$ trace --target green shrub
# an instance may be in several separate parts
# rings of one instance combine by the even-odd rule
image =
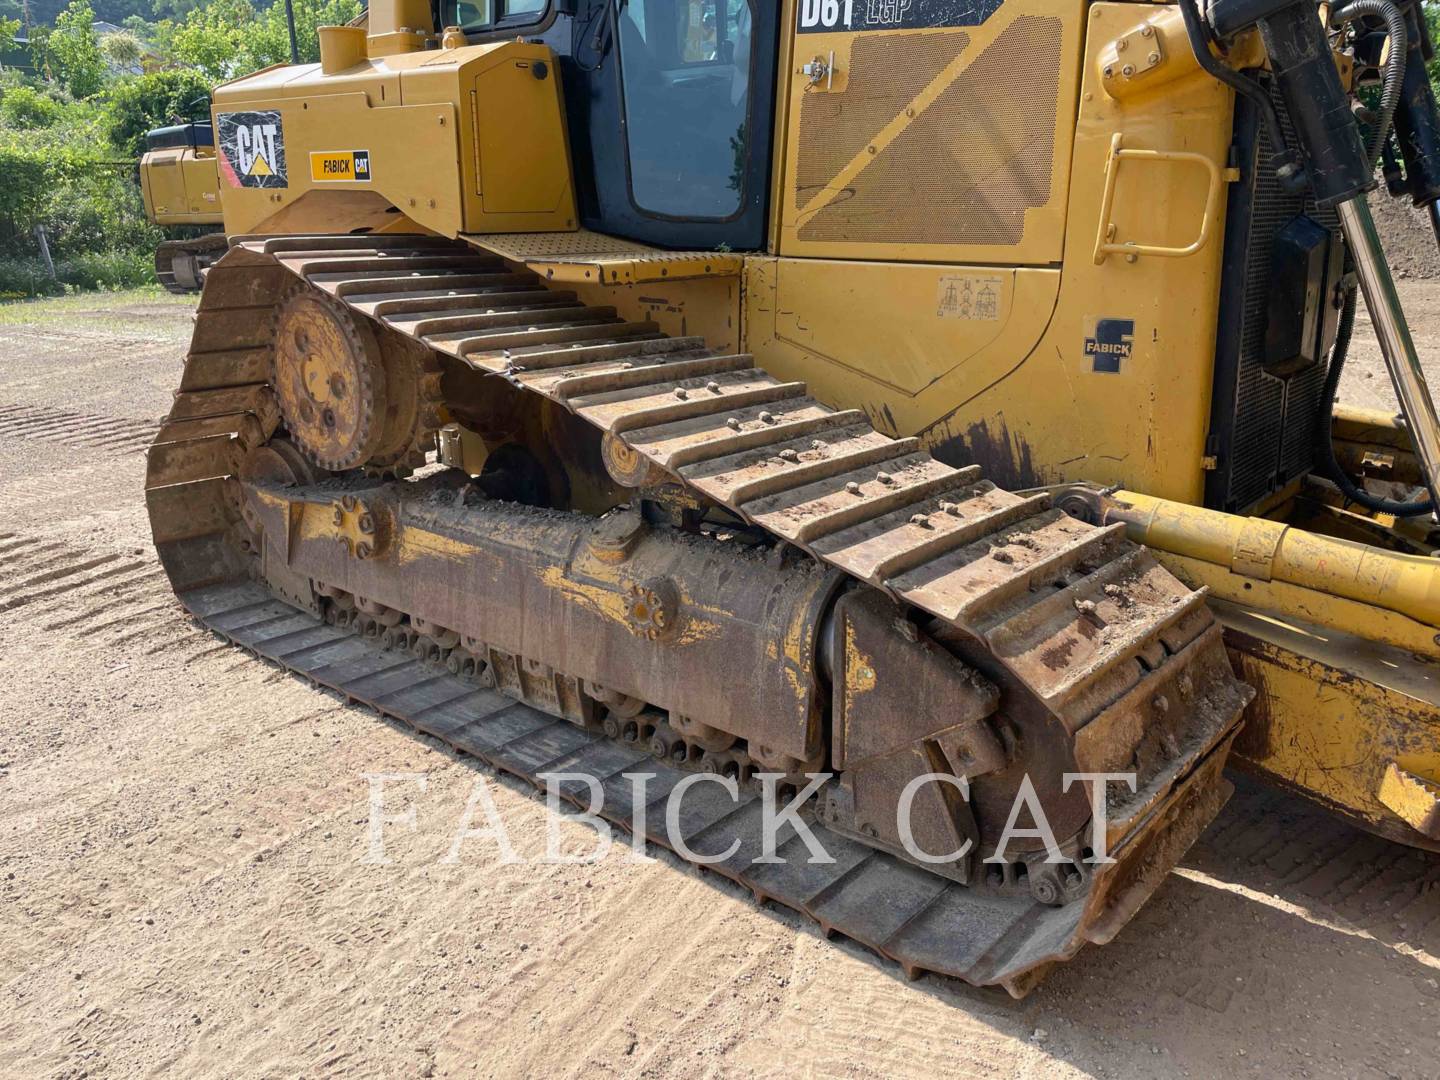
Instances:
[[[24,299],[37,296],[56,294],[63,291],[63,284],[49,279],[43,264],[39,259],[24,259],[0,257],[0,302]]]
[[[93,253],[84,253],[55,261],[56,279],[50,278],[41,258],[0,258],[0,303],[73,291],[115,290],[135,287],[155,283],[152,252],[108,251]]]
[[[144,152],[144,136],[149,130],[194,118],[207,117],[210,85],[204,76],[192,69],[159,72],[121,80],[112,88],[102,123],[106,137],[121,158],[137,158]]]
[[[0,99],[0,122],[9,127],[24,130],[31,130],[51,127],[60,121],[63,115],[63,106],[53,98],[29,86],[20,85],[7,89]]]
[[[98,289],[113,290],[154,283],[153,248],[141,251],[131,250],[79,253],[56,262],[57,277],[67,286],[77,289]]]
[[[5,182],[0,184],[0,219],[6,219],[18,228],[31,228],[38,219],[41,206],[45,203],[52,172],[51,162],[42,154],[0,145],[0,175],[5,176]]]
[[[70,4],[56,17],[54,26],[42,45],[45,55],[45,66],[60,83],[77,99],[87,98],[99,93],[104,87],[105,62],[100,52],[94,28],[94,12],[87,0],[71,0]]]
[[[0,175],[6,178],[0,186],[0,257],[29,259],[39,254],[33,231],[37,223],[45,226],[52,255],[58,260],[99,252],[149,253],[164,236],[164,231],[146,221],[134,165],[97,160],[73,149],[20,150],[0,144]]]

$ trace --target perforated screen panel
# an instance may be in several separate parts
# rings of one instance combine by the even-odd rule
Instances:
[[[965,32],[865,36],[854,44],[848,83],[843,92],[807,95],[800,108],[796,178],[793,197],[800,212],[797,235],[800,240],[888,243],[1018,245],[1024,235],[1026,210],[1049,203],[1060,79],[1063,20],[1021,15],[978,52]]]

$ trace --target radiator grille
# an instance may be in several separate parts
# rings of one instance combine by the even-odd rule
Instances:
[[[1061,19],[1022,15],[966,65],[956,63],[971,42],[966,34],[898,35],[857,41],[851,61],[853,75],[844,93],[808,95],[802,105],[795,200],[802,213],[813,198],[822,205],[804,219],[797,233],[801,240],[899,243],[1017,245],[1023,237],[1026,209],[1045,205],[1050,199],[1062,34]],[[962,69],[894,140],[865,162],[843,190],[828,194],[838,175],[870,145],[874,137],[953,64]],[[1015,84],[1023,72],[1023,93]]]
[[[1237,104],[1237,138],[1246,190],[1232,192],[1226,242],[1225,275],[1217,339],[1216,389],[1212,425],[1219,466],[1207,483],[1206,505],[1232,512],[1245,512],[1314,467],[1315,441],[1327,364],[1323,361],[1284,380],[1270,374],[1263,367],[1266,316],[1273,245],[1280,230],[1296,216],[1306,213],[1334,232],[1338,226],[1333,214],[1319,212],[1306,197],[1285,192],[1275,175],[1268,138],[1247,101]]]

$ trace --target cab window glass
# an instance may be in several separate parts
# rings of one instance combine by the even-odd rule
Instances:
[[[624,92],[632,198],[641,211],[686,219],[726,219],[738,213],[743,203],[745,166],[751,148],[747,125],[751,70],[751,33],[754,20],[750,0],[626,0],[619,14],[619,46]]]
[[[531,24],[541,21],[546,10],[548,0],[441,0],[440,9],[443,26],[458,26],[467,33],[482,32],[489,29]]]

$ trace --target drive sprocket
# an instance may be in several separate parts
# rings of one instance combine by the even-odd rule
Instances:
[[[425,450],[433,448],[437,432],[442,424],[440,359],[435,352],[422,344],[382,326],[377,333],[385,379],[386,399],[381,436],[375,450],[365,464],[374,473],[400,475],[425,464]]]
[[[272,382],[285,425],[296,444],[321,467],[333,472],[364,466],[381,447],[386,434],[387,380],[383,358],[373,330],[337,302],[313,290],[298,292],[283,303],[277,319]]]

